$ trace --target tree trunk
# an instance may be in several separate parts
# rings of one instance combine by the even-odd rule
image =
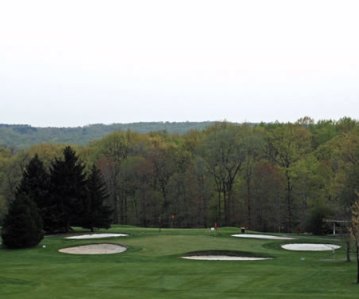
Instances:
[[[251,226],[251,185],[250,187],[251,182],[249,178],[248,177],[246,181],[247,185],[247,228],[250,228]]]
[[[118,194],[116,193],[115,192],[114,199],[114,220],[116,224],[119,224],[120,220],[119,222],[119,211],[118,211],[119,209],[118,204],[120,199],[119,198]]]
[[[226,191],[223,191],[224,208],[224,225],[227,226],[228,226],[229,218],[229,208],[228,195]]]
[[[287,188],[287,196],[286,194],[287,200],[287,218],[288,222],[287,223],[287,232],[291,232],[292,230],[292,220],[293,222],[292,215],[292,202],[291,193],[292,189],[290,177],[288,171],[289,170],[286,170]]]
[[[217,223],[218,225],[221,221],[221,216],[222,218],[221,211],[221,191],[218,191],[218,203],[217,210],[218,208],[217,213]]]
[[[349,239],[347,240],[346,241],[346,260],[347,262],[351,262],[350,253],[350,239]]]

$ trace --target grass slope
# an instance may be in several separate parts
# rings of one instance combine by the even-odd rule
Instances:
[[[234,238],[229,235],[239,232],[237,228],[224,228],[219,232],[214,234],[202,229],[179,230],[174,229],[162,230],[127,227],[113,227],[110,232],[129,233],[130,237],[101,240],[66,240],[61,236],[46,237],[38,248],[23,250],[11,250],[0,249],[0,298],[124,298],[128,299],[135,298],[245,298],[358,298],[359,286],[355,284],[355,263],[346,263],[344,249],[340,249],[334,254],[330,252],[297,252],[285,251],[279,247],[287,241],[258,240]],[[217,261],[196,261],[184,260],[180,258],[184,253],[202,250],[236,250],[266,254],[273,256],[274,260],[239,262]],[[127,252],[115,255],[101,255],[91,256],[69,255],[58,253],[59,248],[102,242],[117,243],[129,247]],[[308,242],[337,243],[341,240],[327,238],[302,237],[294,242]]]

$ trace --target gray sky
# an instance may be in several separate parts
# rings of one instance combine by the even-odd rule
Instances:
[[[25,123],[37,126],[73,126],[100,123],[147,121],[185,121],[226,120],[238,122],[249,121],[294,121],[305,115],[318,119],[338,119],[344,116],[358,118],[359,104],[359,1],[355,0],[185,0],[23,0],[0,0],[0,123]]]

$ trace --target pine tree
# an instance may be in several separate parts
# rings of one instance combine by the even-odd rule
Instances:
[[[42,221],[35,203],[31,200],[27,194],[22,193],[18,193],[15,199],[10,205],[8,213],[5,218],[2,229],[2,237],[4,245],[9,248],[26,248],[35,246],[43,239]]]
[[[27,195],[37,206],[44,225],[44,229],[47,230],[48,224],[51,220],[49,211],[51,208],[51,204],[49,200],[49,185],[50,179],[49,175],[45,169],[43,163],[36,154],[30,161],[24,170],[22,179],[18,188],[17,189],[17,194],[23,193]]]
[[[69,232],[71,225],[80,225],[80,216],[83,212],[84,207],[83,206],[84,199],[86,195],[86,176],[84,170],[84,166],[70,146],[67,146],[63,152],[64,160],[55,159],[50,170],[50,180],[51,200],[55,207],[52,211],[52,216],[54,220],[53,224],[52,231],[57,232]]]
[[[109,207],[105,205],[105,201],[109,196],[106,186],[104,182],[101,174],[98,168],[94,165],[92,168],[87,181],[87,194],[86,199],[84,203],[85,210],[82,216],[82,222],[81,226],[90,229],[94,232],[94,228],[109,228],[111,225],[112,215],[112,211]]]

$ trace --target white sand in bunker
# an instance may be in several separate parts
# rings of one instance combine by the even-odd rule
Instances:
[[[278,236],[269,235],[255,234],[234,234],[233,237],[246,238],[263,239],[283,240],[290,240],[294,239],[294,238]]]
[[[342,246],[331,244],[323,244],[303,243],[298,243],[296,244],[286,244],[281,246],[283,249],[295,251],[332,251],[340,248]]]
[[[246,257],[236,256],[216,255],[204,255],[202,256],[188,256],[182,257],[183,259],[196,260],[201,260],[220,261],[251,261],[268,260],[272,258],[254,257]]]
[[[98,254],[112,254],[121,253],[127,250],[127,248],[119,245],[113,244],[90,244],[92,245],[87,245],[72,247],[60,249],[59,252],[63,253],[72,254],[81,254],[85,255]]]
[[[74,236],[66,237],[66,239],[93,239],[108,238],[121,237],[125,237],[129,236],[127,234],[109,233],[101,233],[99,234],[90,234],[78,235]]]

